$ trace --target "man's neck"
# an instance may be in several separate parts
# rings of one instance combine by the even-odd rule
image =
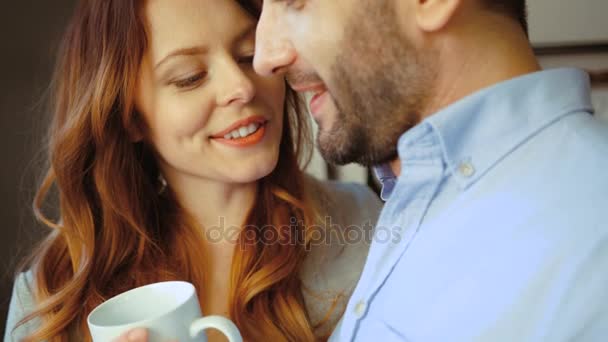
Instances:
[[[446,35],[439,43],[439,56],[437,78],[433,93],[421,117],[427,117],[454,103],[459,100],[480,90],[510,79],[537,71],[541,69],[527,38],[515,23],[508,22],[503,25],[512,25],[511,29],[492,31],[463,27],[461,31]]]
[[[397,158],[389,162],[389,165],[394,175],[398,177],[399,175],[400,177],[401,169],[401,162],[399,158]]]
[[[437,80],[433,93],[429,96],[430,100],[421,116],[423,120],[463,98],[473,94],[483,89],[504,81],[540,70],[540,66],[526,37],[516,28],[498,32],[476,32],[476,34],[458,32],[452,35],[447,35],[440,44],[440,58],[438,63]],[[389,163],[392,171],[397,177],[402,173],[400,159],[397,158]]]

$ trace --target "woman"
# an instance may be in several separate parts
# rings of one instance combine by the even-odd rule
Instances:
[[[65,36],[54,80],[54,120],[50,134],[50,168],[35,200],[35,213],[52,231],[31,257],[27,272],[18,275],[12,300],[5,340],[90,341],[85,319],[92,309],[107,299],[126,290],[152,282],[177,279],[192,282],[197,289],[203,314],[221,314],[235,321],[247,341],[311,341],[328,335],[333,329],[356,282],[367,252],[366,240],[348,244],[339,243],[336,235],[349,226],[371,227],[379,210],[379,202],[368,189],[356,185],[322,184],[304,176],[298,165],[308,139],[306,122],[296,98],[281,77],[263,78],[254,73],[251,64],[254,47],[255,20],[234,1],[168,0],[89,0],[80,2]],[[46,217],[42,210],[46,195],[53,186],[58,190],[60,215],[56,223]],[[321,240],[319,233],[334,237],[332,241]],[[221,338],[209,331],[210,342]]]

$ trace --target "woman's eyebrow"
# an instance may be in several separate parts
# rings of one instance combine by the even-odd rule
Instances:
[[[180,48],[173,51],[163,58],[155,65],[154,69],[157,69],[163,64],[169,60],[174,57],[181,56],[185,56],[200,55],[208,53],[208,47],[204,46],[194,46],[192,47]]]
[[[179,56],[183,56],[202,55],[208,53],[208,47],[204,46],[191,46],[193,47],[180,48],[173,51],[163,58],[155,65],[154,69],[157,69],[163,64],[172,58]],[[256,27],[255,23],[248,25],[237,34],[234,40],[235,43],[243,40],[249,37],[251,33],[255,33]]]
[[[256,23],[254,23],[247,25],[236,37],[234,41],[235,42],[239,42],[249,37],[250,35],[255,33],[257,27]]]

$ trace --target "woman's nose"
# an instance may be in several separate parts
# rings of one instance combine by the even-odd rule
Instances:
[[[243,66],[235,62],[226,63],[225,71],[217,78],[221,85],[218,95],[218,104],[221,106],[227,106],[234,102],[244,103],[248,103],[256,96],[256,89],[252,80],[243,68]]]

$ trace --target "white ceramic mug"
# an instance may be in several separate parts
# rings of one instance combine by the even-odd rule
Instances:
[[[87,322],[94,342],[110,342],[134,328],[147,328],[149,333],[149,342],[165,342],[171,340],[182,342],[206,341],[206,336],[200,333],[204,330],[212,328],[219,330],[228,337],[229,342],[242,342],[242,338],[235,324],[228,319],[220,316],[212,316],[202,317],[197,296],[194,286],[188,282],[176,281],[170,281],[151,284],[127,291],[108,300],[97,307],[89,314]]]

